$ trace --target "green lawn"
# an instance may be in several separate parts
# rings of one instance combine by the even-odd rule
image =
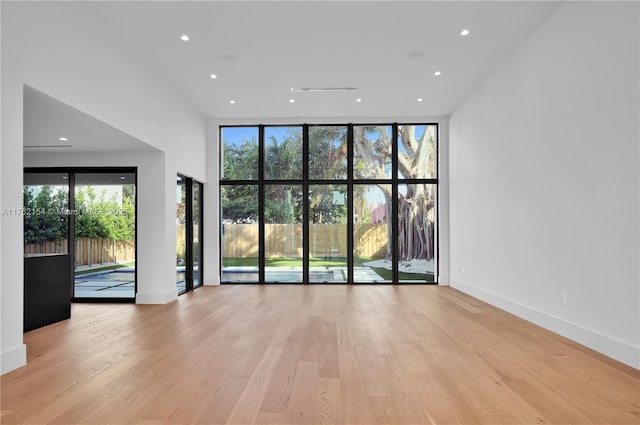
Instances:
[[[434,279],[432,275],[417,274],[411,273],[399,272],[399,277],[398,275],[400,281],[407,280],[419,280],[429,282],[434,282]],[[376,273],[386,280],[393,280],[392,271],[385,268],[371,267]],[[379,260],[382,258],[362,257],[354,257],[354,265],[358,267],[369,261]]]

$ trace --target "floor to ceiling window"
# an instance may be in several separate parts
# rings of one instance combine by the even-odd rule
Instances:
[[[416,283],[435,282],[437,273],[437,149],[438,129],[436,124],[258,126],[221,126],[221,281],[228,283]]]
[[[203,285],[203,230],[203,184],[194,180],[192,183],[192,216],[191,220],[193,241],[192,246],[192,264],[191,262],[193,286],[195,288]]]
[[[203,184],[191,178],[178,174],[176,178],[176,285],[179,295],[202,285],[203,267],[202,261],[203,245],[203,228],[202,224],[203,212],[203,202],[202,198],[203,190]]]

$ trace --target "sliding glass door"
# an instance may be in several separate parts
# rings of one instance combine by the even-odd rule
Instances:
[[[136,168],[114,168],[70,168],[26,169],[24,176],[25,185],[24,190],[25,216],[24,230],[25,234],[25,255],[49,256],[67,254],[69,258],[70,279],[67,294],[73,301],[102,301],[107,302],[134,301],[136,293]]]
[[[104,299],[134,299],[136,288],[136,176],[135,169],[109,172],[96,171],[78,172],[74,174],[74,245],[75,253],[74,276],[74,299],[79,300]]]

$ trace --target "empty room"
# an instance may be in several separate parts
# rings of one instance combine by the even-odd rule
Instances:
[[[1,143],[0,148],[0,424],[207,424],[640,424],[640,2],[623,1],[1,1],[0,6]]]

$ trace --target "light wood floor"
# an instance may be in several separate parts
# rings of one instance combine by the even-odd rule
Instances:
[[[561,424],[640,424],[640,373],[454,290],[432,286],[241,286],[204,287],[163,306],[76,304],[72,310],[72,319],[25,334],[29,365],[1,377],[1,424],[381,424]]]

